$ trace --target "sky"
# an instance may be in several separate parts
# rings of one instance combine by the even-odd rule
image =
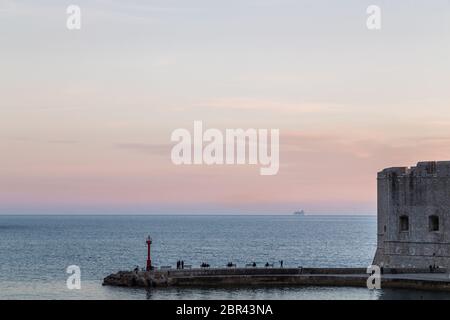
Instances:
[[[415,165],[420,160],[450,160],[450,0],[396,1],[203,0],[125,1],[114,0],[28,1],[0,0],[0,214],[93,214],[288,214],[301,209],[311,214],[376,214],[376,173],[386,167]],[[260,176],[258,165],[227,166],[175,166],[171,160],[171,133],[178,128],[193,129],[194,120],[201,120],[206,128],[272,128],[280,130],[280,169],[276,176]],[[368,30],[366,9],[370,4],[381,7],[381,30]],[[81,30],[68,30],[66,7],[77,4],[81,9]]]

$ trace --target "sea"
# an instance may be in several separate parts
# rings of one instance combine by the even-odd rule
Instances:
[[[450,294],[424,291],[383,289],[379,290],[369,290],[365,288],[335,287],[297,287],[193,288],[123,288],[102,286],[102,279],[111,273],[145,266],[147,251],[146,239],[149,234],[152,238],[151,254],[154,267],[175,266],[178,259],[197,268],[203,261],[214,267],[224,267],[229,261],[241,267],[253,262],[262,267],[267,263],[278,265],[282,259],[284,267],[366,267],[371,264],[376,248],[376,216],[352,216],[238,215],[126,215],[92,215],[88,216],[22,215],[11,216],[3,215],[0,219],[0,299],[93,299],[97,300],[142,299],[258,299],[262,300],[283,299],[318,299],[322,300],[347,299],[450,299]],[[81,289],[71,289],[67,286],[68,266],[79,266],[81,274]]]

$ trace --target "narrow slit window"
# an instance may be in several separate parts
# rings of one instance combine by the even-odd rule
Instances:
[[[409,220],[408,216],[401,216],[399,222],[400,231],[403,232],[409,231]]]
[[[431,215],[433,216],[429,216],[429,231],[433,232],[434,231],[439,231],[439,217],[435,215]]]

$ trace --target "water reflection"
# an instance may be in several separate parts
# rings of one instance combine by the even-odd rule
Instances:
[[[342,287],[281,287],[277,288],[273,287],[241,288],[222,288],[218,289],[206,288],[158,288],[148,289],[146,299],[151,300],[170,299],[181,300],[185,299],[202,300],[216,299],[221,300],[242,300],[246,299],[253,300],[446,300],[450,299],[450,293],[446,292],[435,292],[416,290],[396,289],[369,290],[364,288]]]
[[[438,291],[437,292],[417,290],[399,289],[384,289],[380,291],[379,299],[382,300],[450,300],[450,292]]]

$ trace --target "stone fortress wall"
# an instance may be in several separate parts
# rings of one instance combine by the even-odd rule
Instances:
[[[433,162],[419,162],[416,167],[398,167],[388,168],[378,173],[378,202],[377,249],[373,263],[379,266],[395,268],[407,267],[411,268],[427,268],[431,265],[450,269],[450,161]]]

